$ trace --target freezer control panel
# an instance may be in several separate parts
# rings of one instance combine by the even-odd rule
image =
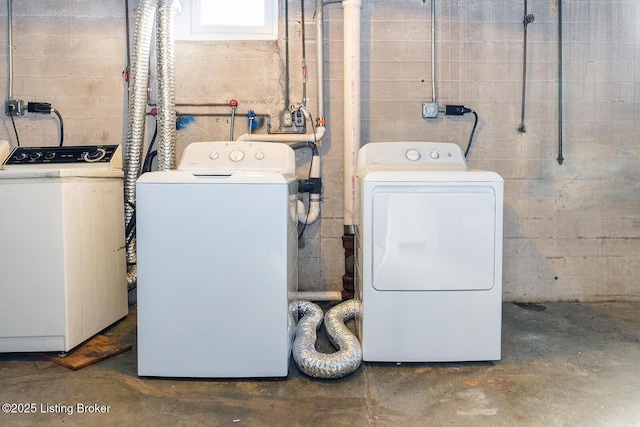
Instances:
[[[93,145],[89,146],[49,147],[16,147],[4,161],[3,166],[6,170],[13,167],[32,166],[32,167],[41,165],[48,166],[55,166],[61,168],[72,167],[75,165],[82,165],[82,167],[96,167],[121,168],[122,163],[121,158],[121,151],[119,145]]]

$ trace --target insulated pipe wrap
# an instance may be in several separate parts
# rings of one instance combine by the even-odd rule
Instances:
[[[136,23],[133,38],[131,70],[130,68],[127,136],[124,163],[124,177],[125,221],[127,225],[131,222],[135,208],[136,196],[136,181],[140,173],[146,118],[146,111],[150,48],[155,15],[157,7],[157,0],[140,0],[136,14]],[[136,245],[135,238],[132,238],[126,248],[128,266],[134,265],[136,261]],[[135,272],[129,271],[127,276],[128,288],[131,289],[135,287]]]
[[[293,345],[293,357],[297,365],[305,374],[317,378],[340,378],[353,372],[360,366],[362,359],[362,351],[358,340],[344,324],[344,321],[361,315],[361,304],[355,300],[349,300],[338,305],[329,310],[324,318],[326,327],[331,341],[338,349],[337,353],[327,354],[320,353],[314,348],[317,337],[316,332],[323,320],[322,309],[317,305],[308,301],[295,301],[290,304],[290,311],[292,316],[299,314],[304,315],[297,325],[296,336]]]
[[[158,91],[157,95],[158,117],[158,170],[165,170],[176,169],[176,154],[175,150],[176,134],[175,92],[174,71],[174,22],[176,10],[175,0],[158,0],[157,17],[156,49],[157,69],[157,79]]]

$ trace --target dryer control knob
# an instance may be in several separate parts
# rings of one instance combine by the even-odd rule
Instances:
[[[430,157],[435,160],[436,158],[437,160],[440,156],[440,154],[439,152],[434,150],[430,153]]]
[[[219,157],[219,153],[215,151],[214,151],[210,153],[209,157],[211,160],[215,160]]]
[[[415,149],[409,149],[405,154],[407,159],[411,161],[416,161],[420,159],[421,157],[421,155],[419,151]]]
[[[230,160],[234,162],[238,162],[242,160],[244,157],[244,153],[242,150],[238,149],[234,149],[229,155]]]
[[[260,160],[264,159],[265,156],[263,152],[258,152],[255,154],[255,158],[258,160]]]

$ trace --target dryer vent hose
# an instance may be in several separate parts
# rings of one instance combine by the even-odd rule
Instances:
[[[289,308],[290,314],[294,319],[301,315],[303,316],[298,322],[295,339],[293,345],[293,357],[296,364],[302,372],[312,377],[327,379],[343,377],[355,371],[360,365],[362,361],[362,352],[358,338],[343,324],[346,320],[361,317],[361,305],[359,301],[353,299],[344,302],[330,309],[324,317],[325,325],[329,338],[338,351],[331,354],[319,353],[315,348],[315,343],[317,339],[316,331],[320,326],[323,320],[323,313],[321,308],[317,305],[308,301],[294,301],[290,303]]]
[[[140,173],[146,115],[147,87],[149,72],[149,63],[151,42],[157,6],[157,0],[141,0],[137,8],[135,28],[133,37],[132,58],[129,84],[127,124],[127,132],[124,161],[124,183],[125,221],[127,227],[134,219],[136,192],[136,181]],[[129,291],[135,288],[137,283],[137,275],[135,270],[136,258],[136,241],[134,236],[127,244],[126,253],[128,269],[127,274],[127,285]]]
[[[142,163],[150,65],[150,54],[154,25],[156,28],[156,49],[158,108],[158,133],[159,137],[158,164],[160,170],[175,169],[176,118],[175,111],[174,48],[173,22],[178,5],[175,0],[140,0],[137,8],[133,40],[128,99],[127,132],[124,161],[124,176],[125,220],[127,228],[133,221],[135,225],[136,181],[141,172]],[[129,237],[126,249],[127,257],[127,287],[129,291],[137,287],[137,251],[135,235]]]

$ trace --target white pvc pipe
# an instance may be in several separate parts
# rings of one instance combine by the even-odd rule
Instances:
[[[308,212],[302,200],[298,200],[297,206],[298,218],[298,222],[301,224],[311,224],[315,222],[319,217],[320,211],[320,194],[311,194],[309,200],[309,210]]]
[[[296,292],[294,299],[301,300],[323,302],[338,301],[342,301],[342,291],[304,291],[302,292]]]
[[[307,212],[305,205],[301,200],[298,200],[297,208],[298,216],[298,222],[301,224],[312,224],[319,218],[320,212],[320,194],[311,193],[309,197],[309,211]],[[313,155],[311,161],[312,167],[308,178],[320,178],[320,159],[319,155]]]
[[[342,3],[343,7],[344,31],[344,222],[345,234],[353,234],[355,221],[355,173],[357,154],[361,141],[361,130],[360,126],[361,110],[361,86],[360,31],[361,27],[360,18],[362,4],[361,0],[344,0]]]
[[[316,0],[316,75],[318,99],[317,104],[317,117],[319,121],[319,126],[324,124],[325,117],[324,116],[325,112],[324,99],[324,25],[323,0]]]
[[[315,132],[303,134],[244,134],[237,138],[238,141],[252,141],[275,142],[309,142],[318,143],[324,136],[326,131],[324,126],[318,126]]]

